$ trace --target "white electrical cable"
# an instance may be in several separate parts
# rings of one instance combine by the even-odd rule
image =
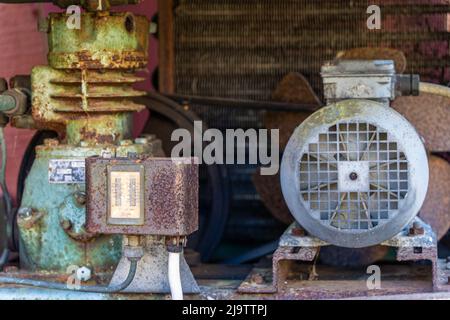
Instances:
[[[424,93],[428,93],[438,95],[445,97],[450,98],[450,88],[446,86],[434,84],[432,83],[420,82],[419,87],[419,92]]]
[[[183,300],[183,295],[181,282],[180,265],[180,257],[181,253],[169,252],[168,263],[168,275],[171,294],[172,300]]]

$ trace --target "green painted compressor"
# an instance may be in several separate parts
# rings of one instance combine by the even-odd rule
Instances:
[[[162,156],[161,142],[152,136],[143,136],[132,140],[132,114],[146,108],[132,101],[134,97],[142,96],[146,93],[135,90],[132,85],[145,79],[136,75],[137,71],[146,67],[148,58],[148,37],[150,24],[146,17],[127,13],[112,13],[106,10],[90,10],[80,14],[78,28],[66,22],[72,15],[65,13],[52,13],[41,26],[41,30],[48,33],[49,65],[33,67],[31,78],[31,106],[10,112],[10,119],[13,126],[55,131],[58,138],[46,139],[43,144],[36,147],[36,158],[26,179],[24,190],[17,216],[21,268],[34,272],[45,271],[64,273],[73,266],[84,266],[95,272],[111,272],[117,264],[121,255],[122,237],[115,235],[97,235],[86,232],[85,185],[84,162],[86,157],[108,154],[112,157],[126,157],[132,155]]]

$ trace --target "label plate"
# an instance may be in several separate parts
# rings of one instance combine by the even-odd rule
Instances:
[[[144,201],[144,168],[140,165],[119,165],[117,166],[108,166],[108,203],[108,223],[112,224],[127,225],[140,225],[144,223],[144,210],[143,205]]]
[[[60,184],[85,183],[85,159],[50,159],[49,163],[48,178],[49,183]]]

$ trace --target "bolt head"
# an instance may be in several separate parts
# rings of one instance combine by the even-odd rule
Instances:
[[[86,201],[86,193],[81,191],[79,191],[74,194],[74,197],[76,201],[79,205],[85,205]]]
[[[91,279],[91,270],[88,268],[84,266],[79,268],[78,268],[76,272],[76,276],[78,280],[83,281],[87,281]]]
[[[356,172],[351,172],[349,176],[350,180],[354,181],[358,179],[358,176]]]
[[[18,216],[23,219],[24,219],[28,218],[32,216],[32,209],[27,207],[23,207],[18,210]]]

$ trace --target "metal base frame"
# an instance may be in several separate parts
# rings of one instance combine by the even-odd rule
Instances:
[[[318,254],[321,247],[329,244],[317,238],[307,235],[297,235],[300,227],[295,222],[288,227],[280,239],[279,245],[278,249],[274,252],[272,260],[272,276],[268,275],[269,282],[264,281],[264,277],[261,274],[261,270],[255,269],[251,272],[243,283],[238,287],[238,292],[244,294],[259,294],[264,293],[271,294],[275,294],[288,284],[286,280],[288,276],[293,269],[292,263],[298,261],[309,262],[314,261]],[[450,291],[449,276],[450,278],[450,270],[447,270],[445,261],[438,259],[437,250],[437,242],[435,234],[429,225],[423,222],[420,218],[416,217],[409,227],[404,230],[391,239],[381,243],[381,245],[397,248],[396,261],[411,261],[428,260],[431,262],[432,284],[430,287],[432,291]],[[420,225],[423,229],[423,234],[411,235],[409,231],[413,224]],[[352,292],[328,292],[328,296],[337,297],[352,296]],[[297,296],[293,291],[302,289],[300,288],[288,288],[283,291],[288,291],[292,292],[291,296]]]

